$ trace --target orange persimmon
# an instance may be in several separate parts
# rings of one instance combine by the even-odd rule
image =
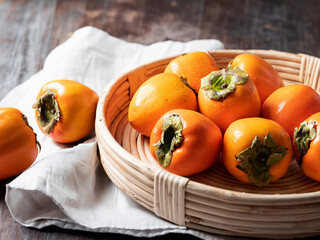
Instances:
[[[77,141],[83,138],[94,130],[95,122],[95,116],[96,108],[99,97],[93,90],[78,82],[70,80],[53,80],[43,85],[38,94],[37,99],[33,106],[38,124],[42,132],[57,142],[68,143]]]
[[[252,183],[258,186],[262,186],[280,179],[287,171],[290,165],[292,158],[292,146],[290,137],[284,128],[279,124],[271,120],[256,117],[254,118],[246,118],[235,121],[229,127],[224,134],[223,143],[222,157],[224,165],[230,174],[240,181],[248,183]]]
[[[289,134],[291,138],[293,138],[294,130],[300,123],[313,114],[320,111],[320,97],[318,93],[310,87],[305,85],[299,84],[295,84],[293,85],[289,85],[278,89],[269,96],[263,104],[261,111],[261,116],[264,118],[272,119],[280,124],[286,129]]]
[[[284,86],[283,81],[278,72],[267,62],[263,59],[258,56],[250,54],[240,54],[233,59],[230,66],[238,67],[248,74],[254,83],[257,88],[259,94],[261,105],[269,95],[273,92],[279,88]]]
[[[260,99],[256,88],[250,77],[239,68],[227,67],[229,68],[213,72],[201,80],[201,87],[199,91],[198,98],[199,109],[202,114],[206,116],[217,124],[223,132],[227,129],[230,124],[236,120],[242,118],[259,116],[261,107]]]
[[[150,151],[161,167],[172,173],[183,176],[193,175],[207,169],[215,163],[219,158],[222,140],[222,135],[220,130],[216,124],[201,114],[195,111],[183,109],[174,109],[164,114],[157,122],[152,131],[150,139]]]
[[[172,73],[177,74],[180,78],[184,79],[195,92],[198,92],[201,84],[201,78],[206,76],[213,71],[220,70],[213,58],[206,52],[197,51],[195,52],[187,53],[173,59],[167,66],[165,70],[166,73]]]
[[[161,73],[154,76],[142,84],[135,93],[129,104],[128,117],[130,123],[133,128],[142,134],[149,137],[155,124],[162,115],[168,111],[173,109],[180,108],[194,110],[198,109],[196,94],[175,74],[169,73]]]
[[[38,149],[37,145],[41,146],[36,139],[36,135],[33,130],[29,125],[27,119],[18,109],[14,108],[6,108],[2,107],[0,110],[0,180],[2,180],[19,174],[29,167],[33,163],[36,158],[38,154]]]
[[[293,143],[295,157],[306,176],[316,181],[320,181],[320,112],[318,112],[309,117],[299,125],[301,126],[295,129]]]

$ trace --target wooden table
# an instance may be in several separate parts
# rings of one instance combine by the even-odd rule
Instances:
[[[304,53],[320,57],[320,1],[312,0],[277,0],[271,1],[241,0],[237,1],[225,0],[206,1],[202,0],[105,0],[28,0],[0,0],[0,72],[1,76],[0,99],[4,97],[10,89],[23,82],[42,68],[45,59],[51,50],[68,38],[76,29],[88,25],[94,26],[106,31],[112,35],[128,41],[149,44],[158,41],[168,40],[187,41],[194,39],[202,39],[213,38],[221,40],[227,49],[272,49],[296,53]],[[5,184],[13,179],[0,181],[0,239],[127,239],[137,239],[134,237],[111,234],[101,234],[62,230],[54,227],[38,230],[26,228],[17,223],[12,219],[4,201],[5,191]],[[196,239],[193,237],[173,234],[153,239]]]

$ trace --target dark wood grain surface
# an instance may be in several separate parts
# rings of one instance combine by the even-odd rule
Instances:
[[[222,41],[228,49],[234,48],[245,49],[272,49],[296,53],[304,53],[320,57],[320,1],[312,0],[244,0],[233,1],[228,0],[109,0],[28,0],[0,0],[0,100],[11,90],[41,69],[45,59],[51,50],[68,38],[77,29],[86,25],[94,26],[106,31],[112,35],[128,41],[148,44],[164,40],[190,41],[188,40],[214,38]],[[5,191],[5,184],[13,179],[0,181],[0,239],[138,239],[134,237],[112,234],[97,234],[62,230],[54,227],[38,230],[23,227],[12,219],[4,201]],[[154,239],[194,239],[196,238],[184,235],[168,235]]]

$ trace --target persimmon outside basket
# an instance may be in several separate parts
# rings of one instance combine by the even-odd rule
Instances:
[[[170,173],[160,168],[151,156],[149,149],[149,139],[131,128],[127,115],[130,100],[140,85],[149,78],[163,71],[166,66],[173,57],[143,65],[124,74],[116,79],[106,87],[98,103],[96,121],[96,132],[101,161],[106,173],[114,183],[118,187],[134,200],[157,215],[173,223],[195,229],[223,235],[268,238],[296,238],[320,235],[320,184],[307,178],[299,168],[294,160],[286,175],[277,182],[264,187],[257,187],[237,181],[230,175],[220,163],[216,163],[213,167],[206,171],[190,177],[181,177]],[[260,56],[272,65],[279,73],[286,84],[306,84],[318,91],[320,90],[320,59],[309,55],[289,53],[271,50],[218,50],[210,53],[220,67],[225,67],[237,54],[248,53]]]

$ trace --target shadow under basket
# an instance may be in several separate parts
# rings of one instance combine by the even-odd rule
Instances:
[[[189,177],[183,177],[172,174],[160,168],[153,158],[149,150],[149,139],[131,128],[127,115],[129,103],[133,95],[140,85],[149,78],[164,71],[166,65],[175,57],[171,57],[144,65],[124,74],[109,84],[104,91],[98,103],[96,121],[96,132],[102,165],[113,183],[134,200],[157,215],[173,223],[190,228],[213,233],[232,236],[271,238],[296,238],[320,235],[320,184],[306,177],[293,160],[286,175],[281,179],[264,187],[256,187],[252,185],[239,182],[231,176],[219,162],[205,172]],[[320,62],[318,58],[302,54],[294,54],[271,50],[221,50],[209,52],[221,68],[226,67],[231,60],[236,56],[243,53],[250,53],[260,56],[272,65],[279,73],[286,84],[306,84],[319,92],[320,86],[319,79]]]

